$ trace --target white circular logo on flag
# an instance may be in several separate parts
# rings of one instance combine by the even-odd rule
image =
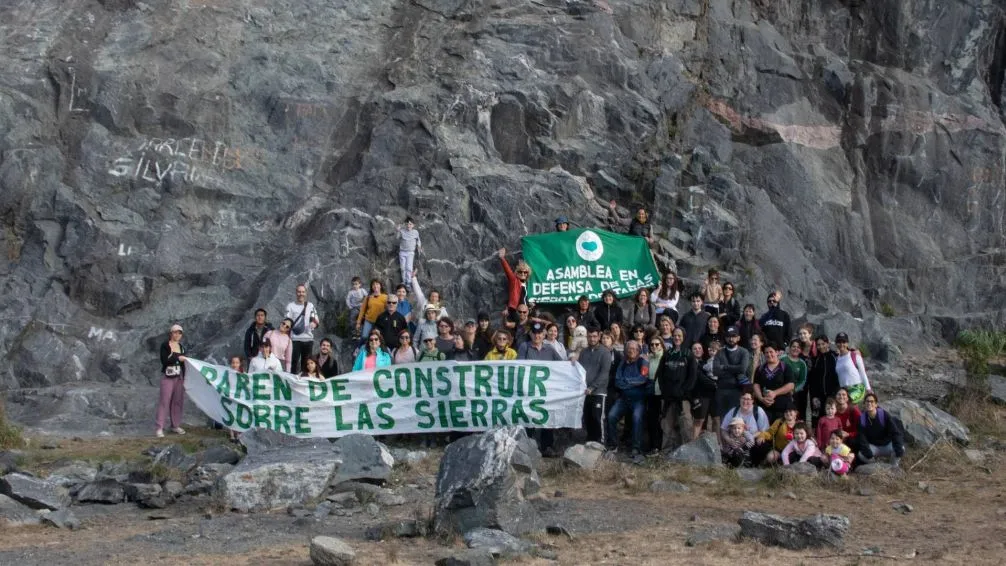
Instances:
[[[580,234],[576,242],[576,251],[581,258],[586,261],[596,261],[602,257],[604,251],[602,242],[597,234],[592,231],[588,230]]]

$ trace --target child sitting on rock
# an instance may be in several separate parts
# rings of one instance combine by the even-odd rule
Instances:
[[[781,458],[783,466],[787,467],[796,462],[804,462],[812,464],[816,467],[824,467],[824,462],[814,440],[810,438],[808,427],[802,422],[796,424],[793,430],[793,438],[784,449],[781,454]]]
[[[843,476],[847,474],[855,457],[850,447],[845,444],[843,438],[842,429],[832,431],[829,440],[829,444],[824,453],[829,460],[831,470],[835,475]]]
[[[754,437],[746,428],[744,420],[739,417],[734,417],[729,424],[727,434],[723,436],[723,442],[721,448],[722,461],[728,466],[736,468],[750,465],[750,453],[754,443]]]

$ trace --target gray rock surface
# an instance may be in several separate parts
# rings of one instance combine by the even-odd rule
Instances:
[[[54,469],[47,478],[48,481],[67,488],[74,488],[78,486],[95,480],[98,470],[86,462],[76,461]]]
[[[805,462],[795,462],[788,466],[782,468],[784,473],[801,476],[812,476],[818,474],[818,469],[812,464]]]
[[[102,479],[83,485],[76,494],[77,501],[81,503],[91,503],[114,504],[123,502],[126,498],[126,486],[113,479]]]
[[[536,446],[521,427],[505,427],[465,437],[450,444],[442,457],[436,480],[435,509],[435,527],[438,532],[466,532],[478,528],[500,529],[511,534],[518,535],[543,529],[542,519],[527,498],[539,491],[540,485],[537,468],[541,458]]]
[[[197,459],[186,452],[184,448],[178,444],[173,444],[168,446],[153,448],[149,454],[153,459],[152,464],[178,470],[182,472],[186,472],[196,465]]]
[[[648,488],[650,492],[659,493],[684,493],[692,490],[687,486],[678,482],[662,480],[656,480],[651,482]]]
[[[675,449],[672,453],[668,455],[667,460],[671,462],[701,466],[719,467],[723,465],[716,433],[704,432],[700,437]]]
[[[40,524],[40,516],[37,511],[13,499],[4,495],[0,495],[0,524],[7,528],[12,528]]]
[[[34,509],[45,509],[56,510],[70,506],[71,500],[66,489],[55,483],[24,474],[15,472],[3,476],[0,480],[0,493]]]
[[[341,463],[340,452],[336,446],[324,439],[302,440],[280,440],[274,438],[270,444],[255,444],[248,446],[249,454],[228,473],[217,480],[214,491],[219,502],[228,509],[244,512],[270,510],[305,504],[321,497]]]
[[[355,563],[356,558],[356,554],[350,545],[338,538],[325,536],[317,536],[311,539],[309,554],[313,564],[316,566],[349,566]]]
[[[0,81],[0,242],[6,254],[0,272],[7,286],[0,302],[0,381],[5,389],[24,389],[9,406],[13,419],[39,430],[76,430],[84,434],[149,425],[158,347],[170,320],[182,321],[194,356],[223,362],[236,351],[255,305],[276,313],[291,298],[294,281],[306,281],[323,317],[319,335],[343,333],[349,273],[396,281],[394,224],[411,213],[424,233],[427,256],[418,265],[422,281],[441,288],[453,314],[499,308],[504,291],[493,251],[503,244],[514,250],[521,235],[546,229],[558,213],[586,226],[602,224],[607,199],[638,200],[652,208],[657,260],[694,283],[703,269],[716,264],[759,307],[769,288],[783,288],[793,318],[811,320],[831,336],[843,329],[883,360],[956,334],[962,326],[1001,319],[1006,301],[997,291],[1003,235],[1003,47],[996,24],[1005,14],[1001,2],[805,2],[801,0],[653,3],[640,0],[589,2],[385,0],[352,3],[285,0],[248,7],[241,16],[197,2],[174,4],[118,1],[10,0],[4,3],[2,68],[19,70]],[[148,80],[151,68],[177,76],[175,81]],[[345,368],[351,347],[336,341]]]
[[[4,451],[0,451],[0,475],[2,475],[17,471],[17,465],[21,455],[20,452],[3,450]]]
[[[341,454],[342,458],[342,463],[332,481],[333,485],[346,481],[362,480],[383,483],[390,476],[394,463],[394,459],[386,446],[379,442],[369,435],[361,434],[353,434],[338,439],[334,444]]]
[[[563,462],[568,465],[577,468],[589,470],[593,470],[604,454],[605,450],[603,445],[595,442],[589,442],[585,444],[578,444],[568,447],[563,454]]]
[[[499,529],[477,528],[464,533],[463,540],[469,548],[488,552],[495,556],[512,556],[527,553],[531,548],[531,544]]]
[[[230,446],[221,444],[212,446],[208,448],[198,456],[198,460],[201,465],[218,464],[224,464],[233,465],[238,463],[243,456],[241,452]]]
[[[1006,377],[991,375],[988,378],[989,392],[991,400],[999,404],[1006,405]]]
[[[396,464],[403,464],[414,465],[424,460],[429,457],[429,452],[422,450],[414,450],[403,448],[391,448],[389,450]]]
[[[901,422],[907,441],[921,448],[929,448],[942,437],[961,444],[968,444],[970,440],[968,428],[955,417],[928,402],[909,399],[901,398],[883,402],[882,406],[888,413],[894,416]]]
[[[842,516],[820,514],[803,519],[795,519],[764,513],[745,511],[739,522],[741,536],[756,540],[766,545],[779,546],[793,550],[828,546],[840,548],[850,525],[849,518]]]
[[[738,539],[742,530],[739,525],[731,525],[727,524],[702,529],[689,535],[686,540],[686,545],[691,547],[698,546],[719,540],[730,541],[734,541]]]
[[[41,520],[42,524],[49,525],[61,529],[75,530],[80,528],[81,522],[68,508],[55,511],[51,511],[42,515]]]
[[[493,555],[489,551],[474,549],[466,549],[468,550],[457,551],[448,556],[440,558],[434,562],[436,566],[492,566],[496,563]]]

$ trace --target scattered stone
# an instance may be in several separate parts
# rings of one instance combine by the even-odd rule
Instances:
[[[492,554],[484,550],[472,549],[461,550],[446,557],[438,559],[435,563],[436,566],[492,566],[496,563]]]
[[[124,485],[113,479],[102,479],[88,483],[81,487],[76,496],[78,502],[85,503],[91,503],[114,504],[121,503],[126,500],[126,495]]]
[[[335,485],[347,481],[359,480],[383,483],[389,478],[395,461],[387,447],[370,436],[365,434],[351,434],[337,440],[334,445],[341,453],[342,464],[330,484]]]
[[[205,495],[211,493],[214,487],[214,482],[206,480],[197,480],[189,483],[184,487],[183,494],[186,495],[196,496]]]
[[[69,506],[71,502],[68,492],[65,488],[55,483],[44,480],[26,474],[14,472],[0,478],[0,493],[34,509],[44,509],[57,510]]]
[[[996,512],[997,516],[1002,517],[1006,516],[1006,508],[998,508]]]
[[[427,535],[428,530],[427,525],[423,522],[415,520],[404,520],[385,523],[367,530],[365,535],[368,540],[377,541],[385,540],[393,538],[413,538]]]
[[[77,530],[80,526],[80,521],[69,509],[60,509],[62,510],[52,511],[41,516],[41,520],[42,524],[49,525],[61,529]]]
[[[359,501],[355,492],[343,492],[331,494],[327,497],[327,501],[340,505],[351,505],[356,503]]]
[[[928,448],[944,437],[948,438],[962,444],[969,444],[969,429],[956,418],[929,402],[902,398],[884,402],[883,409],[900,421],[908,441],[922,448]]]
[[[649,485],[649,491],[656,493],[682,493],[689,492],[690,488],[686,485],[674,481],[656,480]]]
[[[763,544],[797,550],[815,547],[830,546],[838,548],[842,546],[844,537],[850,526],[849,518],[842,516],[820,514],[803,519],[792,519],[770,514],[746,511],[739,521],[741,536],[759,541]]]
[[[312,511],[309,510],[303,507],[291,507],[287,509],[288,515],[298,518],[308,517],[313,515]]]
[[[570,446],[563,454],[563,462],[568,466],[581,469],[590,470],[595,469],[605,452],[604,446],[596,442],[587,442],[589,443]]]
[[[311,540],[309,554],[313,564],[316,566],[348,566],[354,563],[356,558],[356,554],[352,548],[346,543],[338,538],[323,536],[316,536]]]
[[[859,487],[856,491],[857,495],[865,497],[871,497],[876,495],[876,490],[872,488],[868,487]]]
[[[556,490],[553,495],[553,497],[557,498],[561,498],[565,497],[565,492],[561,490]]]
[[[396,464],[403,464],[414,465],[428,458],[430,454],[426,451],[418,450],[411,450],[403,448],[395,448],[389,450]]]
[[[546,530],[547,534],[555,536],[566,536],[568,540],[573,541],[574,537],[572,533],[566,527],[559,525],[547,525]]]
[[[442,457],[436,481],[435,510],[435,523],[437,532],[467,532],[478,527],[495,528],[517,535],[540,530],[543,526],[541,517],[527,499],[539,491],[541,486],[537,471],[541,456],[534,442],[529,439],[522,427],[503,427],[480,434],[467,436],[450,444]]]
[[[251,429],[240,434],[238,438],[239,443],[244,446],[248,455],[252,455],[279,448],[295,448],[299,446],[312,446],[316,443],[309,439],[302,439],[264,428]]]
[[[389,489],[371,484],[352,481],[340,483],[334,487],[335,492],[350,493],[361,503],[375,502],[382,506],[396,506],[405,504],[407,501],[405,497],[400,495]]]
[[[85,484],[95,480],[98,472],[96,468],[84,462],[76,461],[60,467],[52,471],[47,479],[48,481],[64,487],[71,488]]]
[[[125,495],[127,500],[138,503],[141,507],[154,508],[161,508],[164,506],[156,504],[150,506],[145,503],[155,499],[157,504],[164,499],[162,496],[163,490],[162,486],[158,484],[153,484],[131,483],[124,486]]]
[[[372,516],[376,516],[380,514],[381,509],[379,505],[372,502],[365,505],[365,511]]]
[[[783,497],[784,497],[791,500],[796,500],[798,499],[797,495],[793,492],[789,491],[785,493],[784,492]]]
[[[210,447],[199,456],[199,461],[204,467],[208,464],[223,464],[236,465],[240,460],[243,454],[235,448],[228,445],[219,444]]]
[[[716,526],[693,533],[686,540],[686,546],[692,547],[701,545],[720,540],[731,541],[737,540],[741,532],[741,526],[726,524]]]
[[[991,375],[988,378],[989,391],[991,400],[1000,404],[1006,405],[1006,377]]]
[[[690,522],[697,522],[700,520],[700,516],[697,514],[692,514],[690,518]]]
[[[975,464],[980,464],[984,463],[988,455],[985,451],[974,449],[965,449],[964,453],[968,460]]]
[[[21,456],[21,452],[11,451],[0,451],[0,474],[6,474],[17,471],[17,463]]]
[[[905,502],[897,502],[892,502],[892,509],[903,514],[911,513],[915,509],[911,505]]]
[[[45,442],[40,444],[40,448],[44,450],[55,450],[61,448],[60,444],[53,442]]]
[[[807,462],[796,462],[788,466],[782,468],[783,472],[793,475],[802,476],[810,476],[818,474],[818,470],[814,465]]]
[[[739,468],[735,470],[737,474],[743,481],[755,483],[755,482],[759,482],[764,478],[767,473],[767,470],[760,468]]]
[[[698,466],[708,466],[717,467],[722,466],[720,448],[718,442],[717,435],[710,432],[705,432],[699,438],[681,446],[676,449],[667,457],[668,461],[693,465]]]
[[[168,481],[163,484],[164,493],[168,496],[172,498],[176,498],[182,494],[184,490],[184,486],[180,482],[176,481]]]
[[[191,455],[187,453],[181,445],[175,444],[152,450],[150,455],[153,457],[152,466],[160,465],[172,469],[176,469],[186,473],[197,464],[196,459]]]
[[[34,525],[40,524],[40,518],[37,512],[33,509],[4,495],[0,495],[0,526],[10,528]]]
[[[865,476],[881,475],[885,474],[898,477],[902,476],[904,473],[900,467],[885,463],[881,463],[874,463],[861,465],[854,468],[854,473],[858,475]]]
[[[305,504],[315,500],[323,494],[341,462],[337,446],[324,439],[298,439],[275,433],[249,435],[252,431],[241,434],[242,443],[247,442],[249,453],[233,470],[218,479],[215,485],[215,494],[221,504],[228,509],[244,512],[270,510]]]
[[[463,540],[469,548],[485,550],[496,556],[512,556],[527,553],[532,545],[506,532],[497,529],[475,528],[464,533]]]

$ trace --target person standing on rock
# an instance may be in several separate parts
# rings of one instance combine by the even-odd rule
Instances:
[[[507,280],[507,309],[503,314],[504,320],[512,320],[516,318],[516,310],[519,305],[530,307],[528,299],[528,290],[527,286],[531,271],[530,266],[522,260],[516,264],[516,269],[512,269],[506,258],[506,248],[500,248],[498,252],[500,262]]]
[[[351,287],[346,296],[345,302],[346,306],[349,311],[349,320],[355,323],[358,320],[363,303],[368,294],[367,290],[362,287],[362,281],[360,277],[354,276],[351,280]]]
[[[288,371],[297,374],[303,371],[304,360],[313,354],[314,338],[313,331],[319,326],[320,322],[317,310],[314,304],[308,301],[307,285],[301,284],[296,287],[296,300],[287,305],[285,316],[293,321],[291,332],[293,348]]]
[[[286,318],[281,321],[279,329],[269,331],[264,335],[263,342],[268,341],[271,345],[271,350],[273,354],[282,364],[282,371],[291,372],[290,360],[292,359],[293,344],[290,333],[293,322],[291,318]]]
[[[398,335],[399,346],[391,352],[392,360],[392,364],[397,364],[412,363],[417,361],[419,354],[417,348],[413,346],[411,332],[407,329],[403,329]]]
[[[653,244],[652,226],[649,222],[648,213],[643,205],[636,207],[635,214],[631,220],[628,220],[623,217],[619,216],[617,204],[614,200],[610,200],[609,205],[608,225],[614,230],[616,227],[628,225],[628,234],[634,236],[644,238],[649,244]]]
[[[719,306],[719,316],[721,320],[721,327],[725,328],[735,324],[741,319],[741,306],[739,301],[735,295],[735,287],[732,282],[728,281],[723,284],[723,297]]]
[[[772,421],[782,418],[783,414],[791,408],[796,409],[793,399],[793,392],[795,388],[795,379],[789,366],[781,361],[781,347],[770,343],[764,347],[765,362],[758,369],[755,375],[753,390],[756,399],[766,411]]]
[[[361,306],[356,322],[356,329],[361,333],[361,340],[359,345],[365,345],[371,330],[378,317],[384,312],[388,296],[384,291],[384,287],[382,282],[376,279],[372,279],[370,283],[370,292],[365,298]]]
[[[751,339],[754,335],[761,334],[761,328],[759,322],[756,318],[755,306],[752,304],[746,304],[743,308],[741,318],[736,325],[741,338],[740,343],[741,347],[747,350],[751,354]]]
[[[623,320],[624,316],[621,306],[617,303],[617,299],[615,293],[609,289],[602,292],[602,303],[595,308],[593,313],[600,330],[609,330],[612,324],[621,324]]]
[[[836,369],[839,386],[847,390],[852,404],[859,405],[868,393],[873,391],[866,373],[862,355],[859,351],[849,347],[849,338],[846,333],[842,332],[836,335],[835,342],[838,352],[836,363]]]
[[[428,299],[419,282],[417,271],[413,270],[412,289],[416,296],[415,310],[424,312],[431,306],[436,307],[437,319],[448,318],[448,313],[440,293],[437,289],[430,289]]]
[[[669,271],[664,276],[660,283],[650,296],[650,302],[654,305],[656,314],[669,316],[676,325],[679,319],[679,314],[677,309],[678,303],[683,292],[683,285],[681,281],[673,271]]]
[[[168,418],[170,417],[171,431],[182,436],[186,431],[181,427],[185,393],[184,388],[184,381],[186,370],[184,363],[186,360],[185,349],[181,342],[183,335],[183,329],[181,325],[175,324],[170,327],[168,340],[160,346],[161,376],[159,400],[156,416],[156,425],[155,436],[159,438],[164,437],[164,428]]]
[[[632,447],[631,458],[641,458],[644,430],[646,394],[650,369],[648,362],[641,354],[641,345],[636,340],[629,340],[625,346],[625,354],[616,371],[615,382],[619,395],[607,419],[607,437],[610,449],[617,452],[617,424],[624,414],[631,413],[632,428],[631,439]]]
[[[699,292],[703,295],[704,305],[704,309],[713,317],[718,318],[720,313],[720,303],[723,299],[723,292],[718,269],[712,268],[707,271],[707,277],[704,281]]]
[[[684,330],[685,334],[685,347],[689,349],[694,342],[701,342],[706,331],[708,321],[710,314],[704,310],[703,296],[699,293],[694,293],[690,296],[691,310],[681,316],[678,326]]]
[[[407,217],[404,225],[398,227],[399,245],[399,260],[403,283],[411,289],[412,285],[412,276],[414,269],[414,261],[416,254],[422,254],[422,247],[419,232],[415,228],[415,224],[412,217]]]
[[[660,450],[668,450],[688,441],[685,419],[685,407],[690,405],[690,401],[700,368],[702,351],[700,344],[698,360],[692,352],[684,347],[684,331],[677,327],[672,333],[672,345],[660,358],[655,370],[657,383],[662,394],[663,403],[657,412],[662,439]],[[663,341],[658,337],[653,337],[650,346],[652,351],[656,345],[663,346]],[[652,358],[649,366],[654,367]]]
[[[767,304],[768,310],[759,318],[759,324],[768,344],[786,344],[792,336],[791,333],[791,322],[790,315],[781,308],[782,292],[777,290],[768,295],[767,300]]]
[[[627,322],[628,326],[634,326],[638,325],[647,329],[655,327],[657,323],[657,316],[654,304],[649,301],[650,296],[647,289],[641,289],[636,293]]]
[[[273,326],[267,322],[267,311],[261,308],[256,309],[253,322],[246,331],[243,343],[245,358],[249,363],[252,358],[256,356],[259,350],[259,346],[265,334],[273,329]]]
[[[605,407],[612,356],[610,351],[601,344],[601,332],[597,327],[588,329],[587,339],[589,344],[579,355],[578,361],[586,372],[586,385],[583,418],[583,426],[587,434],[587,441],[598,442],[605,445]]]
[[[569,230],[570,225],[566,216],[560,216],[555,219],[555,232],[564,232]]]
[[[807,418],[808,394],[806,387],[808,375],[808,365],[802,358],[802,350],[800,338],[791,339],[786,355],[782,356],[781,361],[790,369],[794,379],[794,386],[793,396],[795,405],[799,413],[799,419],[803,420]]]

